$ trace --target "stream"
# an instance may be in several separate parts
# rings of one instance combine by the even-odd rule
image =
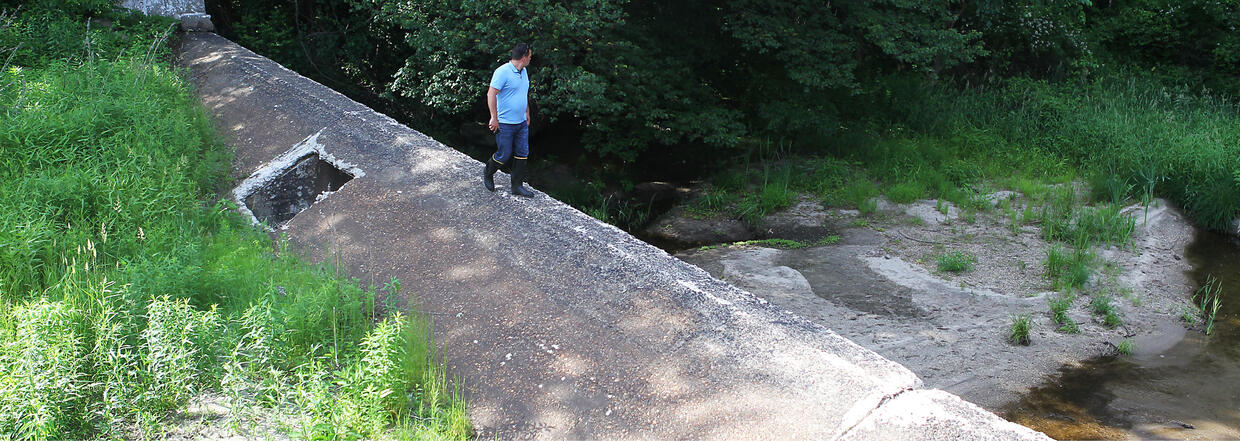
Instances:
[[[1240,439],[1240,296],[1240,240],[1214,233],[1200,232],[1186,251],[1186,257],[1193,267],[1190,277],[1200,287],[1211,274],[1222,282],[1222,303],[1211,335],[1204,335],[1201,324],[1189,330],[1180,342],[1160,353],[1142,353],[1139,347],[1133,356],[1108,356],[1090,360],[1077,367],[1067,367],[1056,377],[1031,390],[1018,401],[1005,406],[998,412],[1005,418],[1043,432],[1056,439],[1122,439],[1126,438],[1191,439]]]

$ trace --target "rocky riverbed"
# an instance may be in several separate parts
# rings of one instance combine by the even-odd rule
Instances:
[[[992,210],[979,212],[966,223],[957,209],[927,200],[905,205],[880,203],[879,212],[865,217],[853,210],[829,209],[806,197],[789,209],[765,218],[764,228],[751,236],[792,239],[810,243],[832,234],[840,238],[833,244],[794,249],[749,245],[691,248],[674,255],[787,310],[817,322],[917,373],[929,388],[940,388],[995,411],[1061,368],[1116,351],[1116,346],[1127,339],[1138,353],[1162,351],[1182,338],[1186,330],[1179,317],[1190,304],[1193,285],[1184,272],[1190,268],[1183,255],[1195,232],[1186,217],[1164,200],[1127,208],[1137,221],[1132,246],[1096,248],[1101,263],[1084,290],[1111,290],[1124,325],[1109,329],[1090,311],[1088,295],[1080,295],[1068,312],[1081,328],[1079,334],[1062,333],[1052,321],[1047,299],[1056,294],[1043,272],[1048,245],[1036,224],[1012,227],[1010,219]],[[727,220],[687,217],[684,210],[673,210],[650,226],[651,230],[686,243],[709,241],[711,237],[732,237]],[[977,257],[973,270],[957,274],[938,270],[935,257],[954,250]],[[1005,341],[1014,316],[1032,314],[1031,345],[1019,346]],[[1017,195],[1002,193],[992,197],[1019,203]]]

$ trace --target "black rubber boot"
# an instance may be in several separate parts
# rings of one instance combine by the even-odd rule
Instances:
[[[526,167],[526,159],[515,158],[512,165],[511,182],[511,190],[512,194],[525,197],[533,197],[534,195],[530,190],[524,187],[523,183],[524,183]]]
[[[485,188],[489,191],[495,191],[495,187],[493,179],[494,175],[499,169],[501,165],[492,158],[487,159],[483,177],[483,183]]]

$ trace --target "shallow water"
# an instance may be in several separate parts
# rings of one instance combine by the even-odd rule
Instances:
[[[1085,362],[1079,367],[1063,369],[1059,376],[1032,390],[1019,400],[997,411],[1007,419],[1044,432],[1056,439],[1113,439],[1136,438],[1181,439],[1240,439],[1240,242],[1233,238],[1201,232],[1185,253],[1194,268],[1190,276],[1200,287],[1211,273],[1222,282],[1222,302],[1212,335],[1203,335],[1200,325],[1187,333],[1182,341],[1160,353],[1140,354],[1129,357],[1102,357]]]

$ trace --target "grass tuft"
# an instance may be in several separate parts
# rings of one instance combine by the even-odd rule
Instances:
[[[1122,355],[1130,356],[1135,352],[1136,346],[1134,342],[1126,339],[1120,342],[1116,347],[1117,352]]]
[[[1017,315],[1012,317],[1012,321],[1007,333],[1007,341],[1013,344],[1028,346],[1031,342],[1029,335],[1031,327],[1031,314]]]
[[[973,254],[961,251],[954,251],[943,254],[936,257],[937,266],[940,271],[959,273],[972,271],[978,258]]]
[[[1220,281],[1211,274],[1208,275],[1206,283],[1196,291],[1193,296],[1193,300],[1198,306],[1203,321],[1205,325],[1205,332],[1208,336],[1212,332],[1216,315],[1221,305],[1221,296],[1222,286]]]

